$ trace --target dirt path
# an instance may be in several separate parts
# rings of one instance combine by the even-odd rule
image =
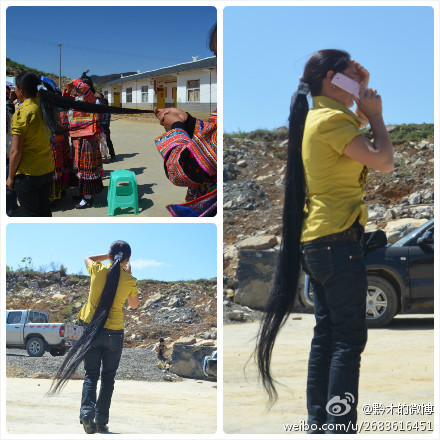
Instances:
[[[268,413],[265,407],[267,400],[262,388],[257,384],[257,375],[253,362],[249,362],[244,376],[243,369],[253,350],[259,323],[224,325],[224,429],[226,433],[239,433],[282,434],[286,432],[282,424],[300,424],[301,420],[307,421],[305,392],[308,355],[314,322],[314,316],[303,314],[297,316],[302,320],[294,320],[290,318],[280,334],[274,349],[272,367],[274,376],[282,385],[278,385],[279,401]],[[393,409],[393,414],[366,415],[362,411],[364,405],[382,404],[386,407],[393,405],[434,404],[434,322],[433,315],[415,315],[395,318],[387,329],[369,329],[367,348],[362,357],[360,387],[358,410],[358,421],[373,422],[386,421],[397,422],[398,431],[388,431],[389,435],[402,433],[400,421],[405,429],[406,422],[427,421],[433,426],[433,415],[398,415],[397,409]],[[422,434],[421,430],[412,429],[405,432],[412,434]],[[379,434],[382,432],[363,429],[362,433]]]
[[[165,206],[169,204],[183,202],[186,194],[186,188],[178,187],[171,184],[164,174],[163,161],[154,143],[154,139],[164,132],[163,128],[156,122],[123,118],[111,122],[111,138],[113,142],[116,154],[116,161],[104,165],[104,191],[94,197],[94,202],[92,207],[80,210],[73,208],[76,202],[72,201],[71,196],[77,193],[75,188],[68,189],[66,196],[57,204],[52,213],[54,217],[108,217],[107,197],[109,178],[111,171],[121,169],[134,171],[137,179],[140,216],[161,217],[171,217]],[[116,217],[127,216],[135,217],[131,208],[123,214],[121,209]]]
[[[118,434],[215,434],[217,423],[217,389],[214,383],[206,381],[185,380],[181,382],[156,382],[116,381],[112,404],[110,410],[109,433]],[[79,422],[79,410],[82,386],[82,380],[71,380],[59,396],[46,397],[45,392],[49,389],[51,381],[46,379],[28,379],[6,378],[6,433],[11,434],[86,434]]]

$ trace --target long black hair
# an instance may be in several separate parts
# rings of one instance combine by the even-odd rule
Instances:
[[[350,56],[347,52],[333,49],[317,51],[307,62],[297,91],[293,95],[291,103],[289,121],[288,153],[286,174],[282,237],[280,252],[273,285],[260,326],[254,353],[262,383],[269,397],[269,403],[273,403],[278,397],[270,367],[272,352],[278,332],[287,319],[293,308],[295,300],[300,269],[300,240],[304,214],[305,196],[306,191],[302,158],[302,143],[306,118],[309,109],[307,97],[308,91],[313,96],[320,96],[323,81],[328,71],[341,72],[347,68],[350,62]]]
[[[67,133],[68,128],[61,125],[59,119],[59,109],[71,110],[71,109],[87,113],[101,113],[124,114],[154,113],[154,110],[145,110],[117,107],[106,105],[101,105],[83,101],[78,101],[70,97],[64,97],[52,89],[48,83],[44,82],[34,73],[29,71],[19,73],[16,78],[16,83],[17,87],[25,89],[30,98],[35,98],[38,93],[39,100],[39,104],[43,117],[48,128],[52,133],[59,134]]]
[[[108,254],[111,258],[112,264],[108,272],[105,284],[98,304],[91,321],[85,328],[83,334],[76,344],[69,350],[63,362],[55,376],[48,394],[52,395],[60,392],[74,373],[86,354],[90,349],[94,340],[99,332],[106,322],[115,297],[119,281],[120,273],[120,263],[131,256],[131,249],[128,243],[121,241],[116,241],[111,244],[110,249]]]

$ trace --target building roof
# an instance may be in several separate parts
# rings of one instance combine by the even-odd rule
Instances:
[[[217,63],[217,58],[215,56],[196,61],[193,61],[176,65],[162,68],[154,70],[119,78],[101,85],[101,87],[108,86],[115,84],[119,84],[132,81],[137,80],[148,78],[152,78],[165,75],[188,71],[195,70],[212,67],[216,67]]]

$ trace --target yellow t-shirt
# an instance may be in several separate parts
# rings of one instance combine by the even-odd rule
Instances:
[[[47,128],[38,104],[38,98],[28,98],[22,103],[20,107],[13,115],[11,121],[11,131],[12,135],[24,135],[24,140],[22,156],[16,174],[22,174],[34,176],[40,176],[54,171],[54,166],[50,144],[50,134]]]
[[[309,111],[306,120],[302,148],[302,156],[304,168],[306,185],[306,202],[304,210],[305,214],[302,229],[301,241],[308,241],[331,234],[341,232],[350,227],[358,217],[361,225],[365,226],[368,216],[368,212],[363,198],[365,194],[365,185],[368,172],[367,167],[343,154],[345,147],[356,137],[360,134],[360,122],[357,116],[343,105],[327,97],[319,96],[313,98],[313,108]]]
[[[121,271],[118,285],[114,301],[110,311],[109,316],[104,326],[106,328],[115,330],[119,330],[124,328],[122,307],[128,297],[137,297],[138,291],[136,284],[136,279],[131,274],[127,273],[121,264]],[[91,277],[89,296],[87,301],[78,314],[78,318],[84,322],[90,323],[100,299],[106,280],[107,274],[112,264],[111,262],[104,266],[101,262],[97,261],[89,265],[87,269]]]

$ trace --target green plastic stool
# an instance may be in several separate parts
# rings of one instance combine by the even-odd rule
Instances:
[[[117,208],[132,207],[136,215],[139,213],[136,175],[133,171],[125,170],[117,170],[112,172],[111,172],[107,199],[108,205],[108,214],[114,217],[114,213]],[[128,183],[128,185],[118,186],[120,182]]]

